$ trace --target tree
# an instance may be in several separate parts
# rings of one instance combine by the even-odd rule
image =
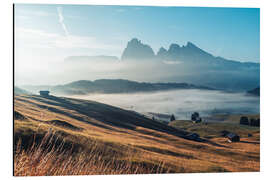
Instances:
[[[194,121],[198,120],[199,118],[199,113],[198,112],[194,112],[191,116],[191,120]]]
[[[252,126],[256,126],[259,127],[260,125],[260,119],[256,119],[252,118],[250,121],[250,125]]]
[[[256,126],[256,120],[253,118],[251,118],[250,121],[250,126]]]
[[[175,121],[176,120],[174,114],[172,114],[170,118],[170,121]]]
[[[257,119],[257,124],[256,124],[259,128],[260,124],[260,118]]]
[[[245,125],[249,125],[249,122],[248,117],[244,116],[243,115],[240,119],[240,124]]]

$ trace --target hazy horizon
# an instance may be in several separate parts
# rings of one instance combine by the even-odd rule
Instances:
[[[138,38],[145,45],[149,45],[156,55],[160,47],[168,49],[171,44],[176,43],[181,47],[190,41],[200,48],[216,57],[221,57],[242,62],[260,62],[260,49],[260,10],[256,8],[218,8],[196,7],[168,7],[134,6],[105,6],[85,5],[15,4],[15,63],[15,82],[16,86],[29,85],[55,85],[64,84],[79,80],[114,79],[125,79],[133,81],[146,82],[183,82],[201,85],[212,86],[211,82],[215,82],[218,86],[223,83],[232,83],[223,87],[230,88],[242,83],[241,88],[255,88],[258,84],[258,78],[259,70],[249,71],[249,69],[240,72],[237,68],[232,70],[227,67],[226,71],[221,68],[214,69],[215,65],[207,69],[208,64],[203,67],[199,66],[192,68],[196,61],[191,66],[186,64],[183,59],[175,61],[170,59],[157,61],[149,59],[124,61],[120,60],[91,60],[87,63],[69,63],[64,60],[71,56],[96,56],[100,55],[121,57],[129,41],[133,38]]]

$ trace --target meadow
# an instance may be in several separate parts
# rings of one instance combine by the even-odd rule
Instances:
[[[131,110],[127,110],[94,101],[51,96],[45,97],[34,95],[23,95],[14,97],[14,176],[67,175],[110,174],[188,173],[203,172],[247,172],[260,170],[260,127],[250,127],[227,121],[217,124],[199,124],[193,125],[188,121],[177,120],[168,124],[154,121],[141,114]],[[219,134],[225,128],[240,134],[241,142],[230,143]],[[192,140],[187,136],[194,132],[198,133],[203,141]]]

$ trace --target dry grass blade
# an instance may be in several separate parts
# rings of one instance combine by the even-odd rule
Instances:
[[[71,149],[67,150],[63,150],[64,142],[59,145],[54,144],[58,139],[53,131],[49,130],[44,136],[40,143],[38,144],[34,141],[30,148],[24,150],[21,146],[21,140],[18,141],[17,144],[14,157],[14,172],[15,176],[40,176],[63,175],[80,175],[103,174],[134,174],[141,173],[139,174],[159,173],[163,172],[164,163],[160,162],[159,167],[145,168],[139,164],[134,165],[132,161],[135,152],[130,153],[130,157],[127,157],[128,161],[121,161],[117,160],[117,157],[113,156],[109,159],[104,159],[106,153],[111,153],[105,148],[102,152],[98,146],[97,142],[93,143],[92,148],[88,151],[82,151],[78,153],[74,154]]]

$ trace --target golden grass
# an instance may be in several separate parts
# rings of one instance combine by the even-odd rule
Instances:
[[[230,123],[239,124],[240,120],[241,117],[244,116],[248,117],[249,119],[253,118],[256,119],[260,118],[260,114],[234,114],[230,115],[226,114],[217,114],[219,115],[214,115],[213,118],[217,120],[227,122],[225,123]]]
[[[123,161],[117,160],[116,154],[111,153],[110,149],[103,148],[102,150],[98,148],[99,144],[93,144],[88,151],[82,150],[76,153],[73,152],[72,149],[68,149],[68,150],[64,148],[64,140],[59,144],[56,143],[57,136],[50,130],[45,134],[40,143],[33,141],[33,142],[28,149],[23,149],[20,139],[18,143],[17,143],[15,152],[14,153],[14,176],[43,176],[66,175],[76,175],[111,174],[144,174],[163,173],[168,172],[164,169],[164,165],[162,162],[156,166],[150,164],[148,165],[144,163],[135,163],[132,161],[134,154],[130,154],[127,158],[128,160]],[[105,158],[109,156],[111,158]]]
[[[225,130],[227,131],[236,133],[242,137],[248,137],[248,134],[252,134],[260,132],[260,128],[258,127],[243,125],[238,124],[229,122],[210,122],[204,123],[206,122],[198,123],[193,123],[192,121],[188,120],[177,120],[169,123],[169,125],[170,125],[177,128],[192,132],[197,133],[202,137],[209,138],[220,137],[222,133],[221,132]]]
[[[208,172],[223,172],[230,171],[235,172],[260,171],[260,144],[259,127],[255,130],[242,128],[243,142],[235,143],[228,143],[225,138],[216,135],[209,140],[213,143],[205,143],[188,140],[168,133],[139,126],[132,129],[106,124],[90,115],[77,113],[76,109],[66,108],[61,105],[57,106],[57,102],[52,102],[55,104],[46,103],[44,98],[36,96],[16,96],[14,109],[26,117],[26,120],[15,120],[14,125],[15,141],[18,151],[15,151],[15,164],[14,174],[19,176],[34,175],[62,175],[105,174],[124,174],[147,173],[164,173],[168,172],[173,173]],[[33,143],[36,148],[50,128],[61,141],[57,143],[57,148],[37,148],[31,149]],[[82,130],[76,130],[49,123],[47,123],[56,120],[65,122]],[[84,108],[89,101],[67,99],[65,100]],[[209,131],[202,131],[206,134],[212,132],[216,133],[225,127],[219,126],[216,132],[216,126],[208,126]],[[89,111],[96,107],[97,102],[89,103]],[[39,137],[39,141],[32,141],[35,133]],[[102,114],[104,119],[110,118],[110,114]],[[58,147],[60,147],[61,142],[65,142],[61,151],[59,152]],[[254,135],[251,137],[245,137],[248,132]],[[119,109],[119,114],[128,112]],[[65,170],[76,166],[75,170]],[[22,146],[29,143],[28,148]],[[226,128],[233,128],[233,126],[226,126]],[[34,157],[38,157],[39,163]],[[52,162],[58,162],[57,166]],[[99,108],[95,110],[99,113]],[[34,172],[35,168],[40,168]]]

